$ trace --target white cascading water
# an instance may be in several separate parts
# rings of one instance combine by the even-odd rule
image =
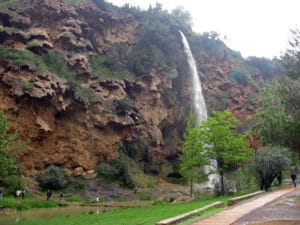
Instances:
[[[184,34],[180,31],[179,31],[181,35],[185,53],[186,53],[187,57],[188,64],[192,75],[193,91],[193,102],[196,120],[196,125],[200,125],[203,121],[207,120],[207,109],[204,97],[202,91],[201,82],[198,73],[195,60],[192,53],[188,42]],[[215,183],[219,181],[219,176],[216,174],[212,174],[208,176],[209,180],[207,184],[208,188],[213,188]],[[216,169],[217,165],[216,160],[212,160],[212,162],[210,166],[204,166],[203,171],[206,175],[207,174],[211,171]]]

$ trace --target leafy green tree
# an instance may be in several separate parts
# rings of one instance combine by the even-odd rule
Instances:
[[[259,150],[248,162],[249,167],[256,179],[259,184],[261,190],[268,190],[271,186],[274,180],[277,178],[281,180],[283,171],[288,169],[291,162],[288,156],[289,156],[288,150],[280,147],[270,147],[264,148]]]
[[[199,128],[200,130],[200,135],[203,145],[203,149],[204,153],[209,154],[210,159],[214,159],[217,161],[218,171],[220,175],[221,179],[221,194],[225,195],[224,194],[224,172],[229,165],[243,162],[250,156],[252,152],[247,145],[247,134],[239,134],[235,132],[236,129],[241,122],[231,114],[230,110],[226,110],[222,112],[213,112],[212,116],[208,118],[208,120],[202,123]]]
[[[196,170],[201,166],[206,165],[210,165],[212,159],[217,161],[218,171],[221,177],[221,193],[224,194],[224,172],[229,165],[242,162],[250,156],[251,152],[246,143],[247,135],[242,135],[238,134],[234,131],[239,124],[239,120],[234,117],[228,109],[222,112],[213,112],[212,116],[210,117],[199,126],[195,128],[192,128],[193,120],[189,118],[186,134],[184,138],[183,149],[183,153],[181,157],[181,173],[186,176],[190,176],[190,181],[199,170]]]
[[[8,124],[7,119],[3,112],[0,112],[0,179],[5,177],[10,174],[15,173],[17,168],[16,159],[15,161],[14,155],[17,151],[26,147],[26,144],[17,144],[18,139],[18,135],[14,133],[7,134]]]
[[[300,70],[300,33],[299,29],[291,30],[291,37],[289,41],[289,44],[285,52],[281,57],[281,62],[285,70],[286,74],[283,78],[279,80],[280,88],[280,96],[287,111],[290,117],[292,117],[294,121],[293,125],[290,129],[290,133],[294,133],[296,136],[296,138],[293,138],[292,148],[299,153],[300,141],[300,136],[299,138],[300,130]]]
[[[252,128],[254,132],[255,136],[260,137],[262,141],[263,145],[274,145],[290,147],[292,148],[298,137],[296,132],[296,127],[299,123],[287,112],[278,92],[278,87],[277,83],[272,85],[267,85],[261,89],[261,97],[256,100],[260,104],[260,108],[255,116],[254,125]]]
[[[183,143],[182,152],[179,159],[181,163],[179,173],[189,181],[190,185],[190,197],[193,193],[193,185],[194,181],[201,177],[200,172],[200,167],[206,165],[210,165],[210,159],[209,154],[205,153],[203,149],[203,144],[200,138],[199,128],[195,126],[195,117],[191,110],[188,119],[186,131],[184,135],[184,139]]]

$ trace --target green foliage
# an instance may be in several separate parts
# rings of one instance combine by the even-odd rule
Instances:
[[[124,141],[120,146],[120,150],[127,156],[132,159],[133,159],[138,162],[151,162],[152,158],[151,151],[148,142],[143,138],[139,136],[135,136],[133,141]]]
[[[46,170],[38,175],[36,179],[40,186],[43,190],[48,190],[46,189],[55,190],[62,189],[66,187],[67,183],[64,172],[58,167],[54,165],[50,165],[50,166],[46,168]]]
[[[102,57],[95,55],[94,54],[91,58],[92,69],[92,73],[97,76],[101,78],[120,79],[126,79],[131,80],[133,79],[131,74],[126,70],[128,69],[123,68],[123,64],[121,61],[118,61],[119,59],[120,56],[117,56],[109,58]],[[118,63],[114,64],[117,59]],[[114,58],[114,60],[111,59]]]
[[[289,157],[289,153],[286,149],[279,147],[269,147],[258,150],[256,154],[249,160],[248,164],[250,169],[254,175],[258,182],[261,190],[268,190],[271,186],[275,178],[282,179],[282,171],[289,169],[290,164],[291,162]]]
[[[34,85],[32,83],[28,82],[23,82],[22,85],[22,89],[31,91],[34,87]]]
[[[30,65],[33,67],[31,68],[36,68],[36,70],[47,71],[47,67],[45,63],[42,58],[38,56],[27,50],[23,50],[10,48],[2,47],[4,46],[0,45],[0,55],[2,59],[4,59],[11,60],[14,65],[19,66],[26,64]]]
[[[278,94],[278,86],[275,84],[271,85],[267,85],[261,89],[261,97],[256,100],[260,104],[260,108],[255,116],[254,125],[252,128],[254,132],[255,136],[260,137],[264,145],[270,144],[275,145],[284,146],[294,148],[294,144],[297,142],[298,136],[296,131],[300,126],[299,122],[293,117],[288,114]]]
[[[210,198],[174,204],[172,203],[158,204],[150,206],[144,207],[138,207],[124,208],[124,207],[112,210],[109,210],[104,213],[94,214],[83,214],[75,216],[64,216],[56,218],[49,219],[49,218],[44,219],[26,220],[20,221],[16,224],[21,225],[51,225],[64,224],[68,225],[75,224],[79,225],[94,224],[100,225],[115,224],[129,224],[135,225],[139,224],[148,225],[152,225],[161,220],[179,215],[200,208],[217,201],[222,201],[225,203],[228,199],[233,197],[232,195],[230,196],[220,197],[214,198]]]
[[[95,170],[98,176],[102,178],[107,181],[111,182],[111,181],[115,180],[118,173],[117,169],[115,168],[111,165],[105,162],[101,162],[100,164],[96,166]]]
[[[283,70],[279,62],[275,59],[271,60],[263,57],[262,58],[253,56],[246,58],[246,64],[252,67],[253,68],[257,68],[261,73],[261,74],[264,78],[265,79],[271,79],[276,76],[282,76],[283,74]]]
[[[300,41],[299,43],[300,37],[300,31],[297,29],[293,29],[295,30],[291,30],[291,35],[292,35],[289,41],[289,45],[285,52],[281,57],[281,61],[284,68],[286,72],[287,76],[293,80],[296,80],[300,78],[300,68],[299,64],[300,60]]]
[[[87,180],[79,176],[79,177],[68,176],[66,177],[67,183],[67,188],[65,189],[72,190],[73,190],[77,192],[85,189],[87,182]]]
[[[5,185],[4,184],[5,190],[5,192],[9,194],[14,194],[16,189],[18,189],[21,187],[24,187],[24,180],[19,175],[13,174],[14,175],[9,175],[4,178],[3,180]],[[20,184],[20,187],[19,186]]]
[[[137,194],[139,200],[144,201],[148,201],[152,199],[152,197],[151,192],[139,192],[135,193]]]
[[[115,113],[120,114],[124,114],[126,113],[135,106],[135,105],[134,101],[133,101],[127,97],[124,98],[120,100],[117,100],[115,106]]]
[[[19,30],[17,28],[13,27],[0,27],[0,32],[5,31],[11,32],[9,31],[14,31]],[[1,4],[1,3],[0,2],[0,4]]]
[[[42,47],[43,46],[43,42],[35,40],[30,41],[27,45],[27,48],[36,47]]]
[[[29,197],[28,198],[27,194],[25,198],[18,201],[16,201],[14,197],[6,197],[1,200],[1,205],[5,207],[5,208],[9,208],[19,210],[26,210],[34,208],[48,208],[52,207],[65,206],[65,204],[59,203],[56,202],[51,200],[49,201],[43,200],[39,200]]]
[[[157,3],[155,7],[150,7],[144,15],[142,19],[142,24],[139,31],[139,38],[130,55],[129,54],[128,65],[131,71],[138,75],[148,74],[155,70],[170,72],[173,67],[178,64],[177,61],[177,57],[180,52],[180,48],[177,35],[178,35],[178,29],[182,24],[186,24],[187,12],[183,12],[181,9],[174,10],[173,14],[169,14],[167,11],[163,10],[161,4]],[[174,27],[178,28],[174,31]]]
[[[47,71],[50,71],[67,80],[71,87],[75,89],[79,96],[80,97],[85,101],[83,102],[91,102],[91,101],[94,97],[94,93],[90,90],[86,88],[83,87],[76,78],[76,76],[75,72],[70,70],[65,59],[63,55],[62,55],[57,52],[51,51],[44,55],[43,58],[44,61],[47,66]]]
[[[251,76],[251,75],[248,70],[244,67],[236,67],[232,69],[231,70],[228,75],[228,79],[233,82],[244,85],[245,84],[250,80]]]
[[[6,176],[15,172],[17,168],[16,162],[14,156],[14,155],[17,151],[25,148],[27,144],[18,144],[18,135],[14,133],[10,133],[10,134],[7,133],[8,125],[7,119],[3,112],[0,112],[0,179],[6,177]]]
[[[205,32],[201,34],[193,34],[190,40],[189,41],[191,48],[194,53],[203,51],[214,57],[217,61],[221,61],[226,60],[234,62],[234,61],[242,59],[241,55],[238,53],[228,48],[227,47],[221,39],[219,33],[213,31],[211,32]]]
[[[248,167],[246,166],[241,166],[236,172],[236,184],[237,192],[242,193],[250,193],[259,190],[259,186],[258,185],[255,177]]]
[[[0,4],[0,8],[6,8],[11,5],[20,3],[22,1],[20,0],[1,0]]]
[[[202,140],[201,141],[200,131],[198,127],[194,127],[195,125],[195,117],[192,111],[190,109],[187,125],[186,131],[184,135],[184,139],[182,149],[182,153],[179,158],[180,162],[180,170],[181,175],[187,179],[190,183],[190,194],[192,197],[193,191],[192,187],[194,181],[200,178],[204,179],[206,176],[199,173],[199,168],[204,165],[209,165],[211,161],[210,155],[205,153],[203,149],[204,148]]]
[[[226,110],[222,112],[213,112],[212,116],[211,116],[199,126],[195,128],[189,128],[194,122],[193,118],[189,119],[187,132],[184,138],[183,149],[183,154],[180,159],[181,161],[181,171],[184,177],[186,172],[191,176],[198,172],[199,166],[206,165],[210,165],[213,158],[217,161],[218,169],[221,176],[221,186],[222,190],[221,193],[224,194],[223,173],[228,166],[237,163],[241,163],[251,155],[251,151],[247,146],[246,141],[247,135],[240,135],[234,132],[240,122],[232,115],[230,111]]]

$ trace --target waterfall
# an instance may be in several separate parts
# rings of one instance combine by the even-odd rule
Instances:
[[[196,120],[196,125],[200,125],[203,121],[207,120],[207,109],[203,94],[202,95],[202,91],[201,82],[198,73],[195,60],[190,49],[190,48],[189,44],[184,34],[180,31],[179,31],[181,35],[185,53],[186,53],[187,57],[188,64],[192,75],[193,91],[193,102]]]
[[[207,120],[207,109],[204,97],[202,92],[201,81],[199,77],[197,69],[195,60],[192,53],[188,42],[184,34],[180,31],[179,31],[181,35],[185,53],[186,53],[187,57],[188,64],[192,75],[193,95],[193,103],[195,115],[196,123],[196,125],[200,125],[203,121]],[[208,176],[209,180],[207,184],[208,188],[212,188],[214,187],[214,183],[219,181],[219,176],[216,174],[212,174]],[[203,171],[206,175],[207,174],[211,171],[217,168],[217,165],[216,160],[212,160],[211,165],[209,166],[205,166],[203,167]]]

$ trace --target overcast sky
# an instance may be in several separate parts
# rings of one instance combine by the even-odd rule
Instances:
[[[287,42],[290,35],[290,28],[300,28],[300,0],[105,0],[116,5],[121,6],[128,2],[131,5],[136,5],[142,8],[147,9],[150,4],[155,5],[156,1],[162,4],[164,9],[172,10],[178,6],[181,6],[191,13],[193,20],[193,31],[201,33],[203,32],[216,31],[221,34],[221,37],[226,36],[228,39],[223,41],[232,49],[240,52],[243,57],[254,56],[272,58],[281,54],[287,46]]]

